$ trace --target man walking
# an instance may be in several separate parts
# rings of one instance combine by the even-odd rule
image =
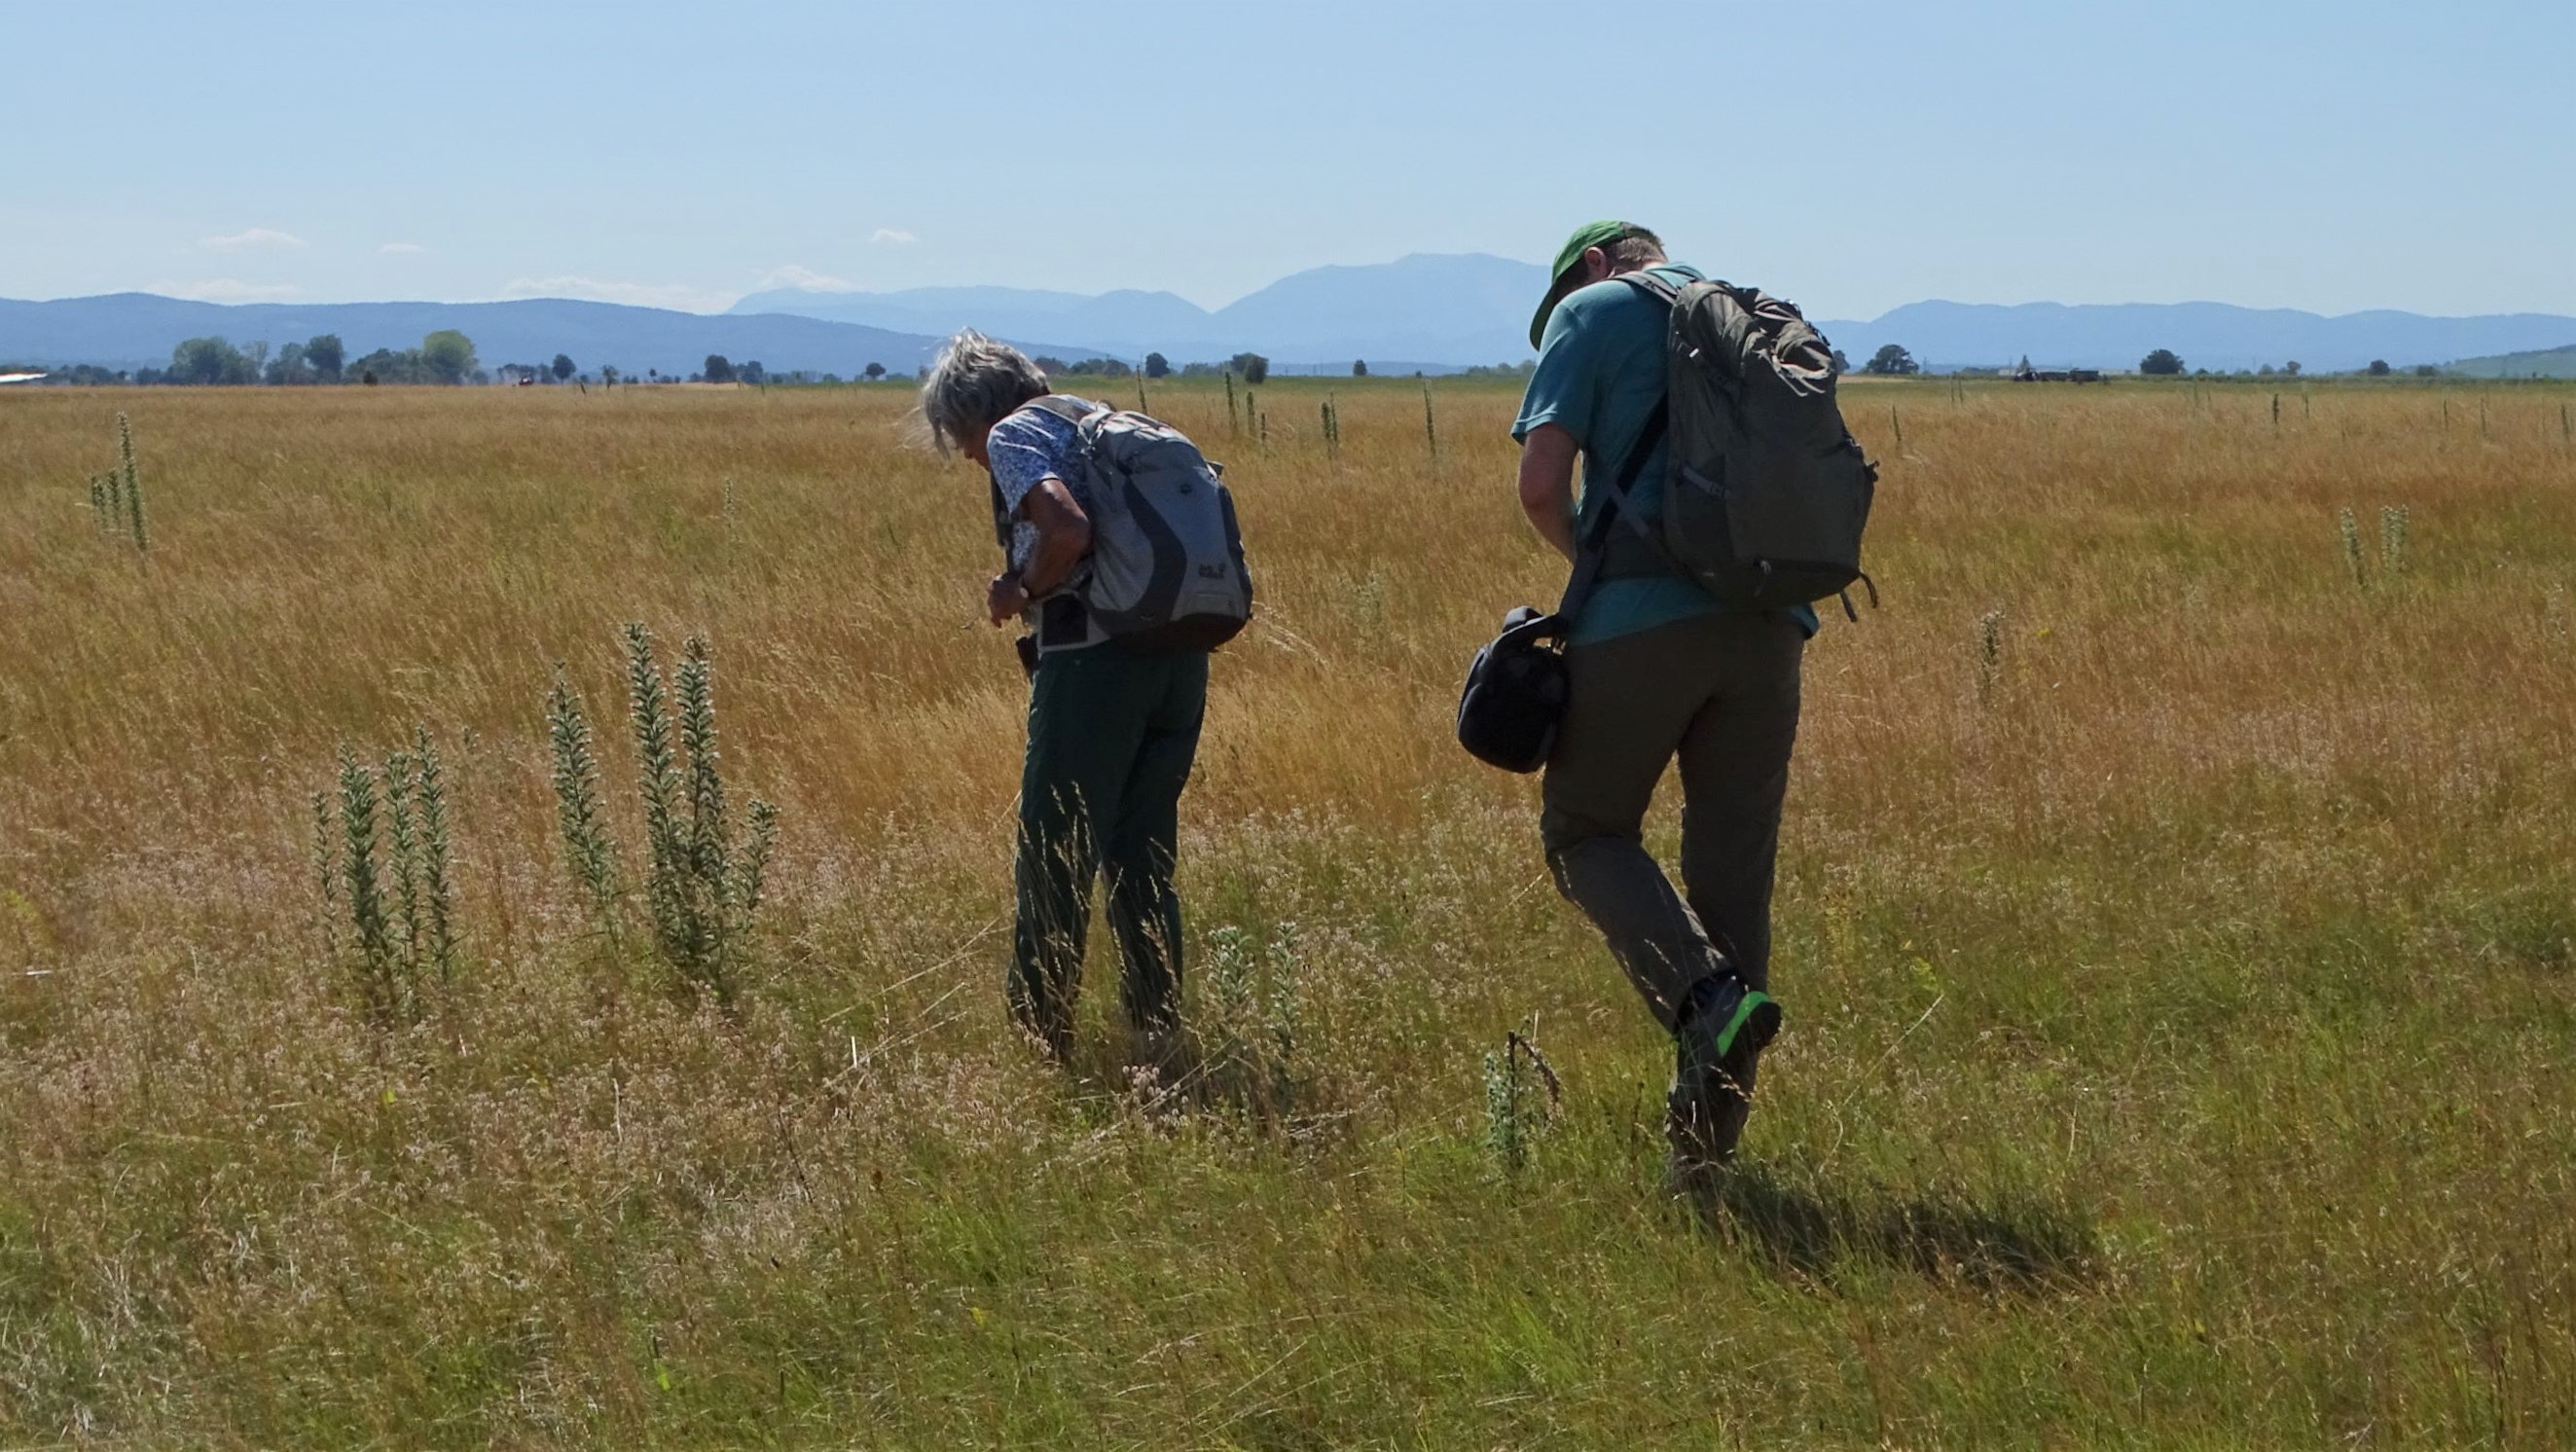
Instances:
[[[1771,899],[1779,825],[1798,717],[1801,655],[1818,622],[1808,605],[1767,610],[1724,603],[1665,559],[1641,530],[1596,528],[1619,492],[1636,519],[1654,522],[1664,501],[1668,296],[1701,274],[1668,261],[1654,232],[1627,222],[1601,221],[1577,229],[1559,254],[1530,334],[1539,356],[1513,432],[1522,446],[1519,498],[1536,530],[1571,561],[1584,541],[1605,541],[1597,585],[1579,602],[1565,640],[1570,696],[1543,783],[1542,835],[1554,882],[1601,930],[1613,955],[1677,1046],[1666,1125],[1677,1168],[1688,1170],[1730,1158],[1748,1115],[1759,1055],[1780,1026],[1781,1008],[1768,997]],[[1677,758],[1684,797],[1681,894],[1641,843],[1641,825],[1658,781]],[[1585,479],[1578,505],[1572,475],[1579,454]],[[1620,278],[1653,272],[1653,287]]]

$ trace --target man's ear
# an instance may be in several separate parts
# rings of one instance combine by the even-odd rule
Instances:
[[[1598,245],[1586,249],[1582,255],[1587,284],[1604,280],[1611,275],[1612,260],[1604,249]]]

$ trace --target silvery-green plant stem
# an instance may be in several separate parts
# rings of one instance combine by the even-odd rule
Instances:
[[[675,693],[687,778],[690,821],[681,885],[686,909],[689,960],[694,976],[717,990],[721,1000],[731,1001],[730,957],[725,900],[732,885],[727,866],[728,828],[712,694],[712,665],[704,639],[693,635],[684,642],[683,660],[678,668]]]
[[[388,877],[393,900],[390,918],[399,969],[404,979],[402,998],[412,999],[411,980],[416,978],[422,936],[420,844],[412,808],[415,789],[414,764],[408,754],[397,751],[387,755],[383,768],[389,862]]]
[[[778,822],[777,807],[766,801],[754,797],[749,804],[750,835],[737,866],[737,874],[731,894],[735,923],[746,931],[764,901],[768,866],[774,846]]]
[[[606,829],[591,730],[558,662],[547,700],[547,714],[553,761],[552,781],[567,861],[600,926],[614,943],[618,935],[616,908],[617,888],[612,841]]]
[[[1430,458],[1436,462],[1438,456],[1435,412],[1431,391],[1426,380],[1423,386],[1423,394],[1426,440],[1427,451]]]
[[[638,750],[638,784],[657,857],[682,844],[674,813],[674,798],[678,789],[678,775],[668,708],[667,689],[654,656],[650,631],[639,622],[626,625],[630,719]]]
[[[415,729],[414,756],[418,764],[419,815],[422,852],[422,886],[429,960],[437,970],[442,986],[452,985],[455,970],[456,936],[454,917],[453,856],[444,767],[425,725]]]
[[[2341,551],[2350,577],[2357,589],[2366,584],[2362,546],[2356,518],[2352,509],[2346,506],[2338,511],[2337,522]]]
[[[1508,1048],[1502,1057],[1488,1051],[1481,1057],[1487,1121],[1487,1144],[1507,1176],[1516,1175],[1526,1164],[1527,1145],[1521,1118],[1521,1097],[1516,1064]]]
[[[1978,622],[1978,643],[1979,661],[1978,692],[1981,702],[1990,697],[1999,677],[2004,618],[2000,608],[1985,612]]]
[[[117,414],[121,466],[126,502],[130,517],[132,535],[138,550],[149,552],[149,539],[144,502],[133,447],[131,430],[127,415],[121,411]]]
[[[1509,1178],[1527,1166],[1531,1144],[1548,1123],[1551,1111],[1561,1097],[1561,1083],[1535,1045],[1535,1017],[1518,1030],[1507,1032],[1505,1050],[1499,1057],[1489,1052],[1483,1058],[1488,1120],[1488,1142]]]
[[[1240,927],[1226,924],[1210,933],[1207,977],[1216,1063],[1232,1073],[1247,1069],[1252,1055],[1250,1027],[1257,999],[1247,933]]]
[[[641,622],[629,622],[624,632],[628,656],[630,722],[638,749],[638,787],[646,819],[649,873],[647,895],[659,942],[666,957],[685,972],[694,972],[700,963],[699,941],[687,879],[691,845],[678,820],[675,799],[682,790],[673,742],[667,690],[654,656],[650,632]]]
[[[392,952],[377,865],[377,798],[372,776],[345,745],[340,752],[340,819],[342,841],[341,862],[349,909],[361,956],[361,988],[369,1010],[381,1022],[389,1021],[393,1007],[391,998]]]
[[[1303,1036],[1302,958],[1297,941],[1297,924],[1282,921],[1266,954],[1270,977],[1266,1006],[1267,1030],[1277,1058],[1274,1067],[1274,1091],[1284,1099],[1293,1060]]]
[[[712,664],[705,639],[691,635],[684,644],[684,658],[678,670],[677,690],[683,748],[687,758],[691,815],[690,856],[692,872],[704,882],[721,882],[725,876],[728,828],[712,689]]]

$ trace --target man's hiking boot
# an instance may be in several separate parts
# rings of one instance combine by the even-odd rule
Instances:
[[[1675,1079],[1667,1100],[1667,1135],[1677,1168],[1686,1170],[1722,1164],[1731,1158],[1747,1120],[1759,1055],[1778,1032],[1783,1017],[1778,1003],[1731,973],[1705,979],[1692,990],[1677,1037]]]

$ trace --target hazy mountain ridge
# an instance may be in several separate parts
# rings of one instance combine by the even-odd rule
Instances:
[[[415,348],[427,332],[453,328],[470,337],[485,368],[512,362],[541,364],[563,351],[587,372],[608,364],[638,376],[652,369],[683,376],[700,369],[711,352],[740,363],[757,359],[772,371],[802,370],[855,376],[873,361],[907,374],[934,357],[941,338],[790,315],[707,315],[578,300],[548,299],[479,303],[214,304],[134,292],[40,302],[0,300],[0,359],[51,366],[87,363],[127,369],[167,366],[178,343],[192,337],[222,336],[237,344],[263,340],[277,346],[329,332],[340,336],[351,359],[378,348]],[[1080,352],[1075,345],[1030,342],[1032,352]]]
[[[936,288],[880,293],[764,292],[736,303],[738,313],[790,313],[936,334],[971,325],[1002,334],[1040,332],[1087,339],[1093,349],[1131,360],[1157,350],[1176,363],[1255,350],[1282,364],[1328,365],[1354,359],[1425,359],[1458,366],[1526,358],[1526,319],[1547,284],[1544,267],[1483,254],[1414,254],[1383,265],[1322,267],[1293,274],[1220,309],[1206,310],[1167,292],[1126,291],[1089,295],[995,287]],[[2311,372],[2356,370],[2379,358],[2401,367],[2576,344],[2576,318],[2534,313],[2447,318],[2382,309],[2337,316],[2209,302],[2166,304],[1971,304],[1935,300],[1908,304],[1870,320],[1824,320],[1818,325],[1857,363],[1892,341],[1931,367],[2010,366],[2026,356],[2040,366],[2130,369],[2150,350],[2170,347],[2191,366],[2221,371],[2298,362]],[[1808,299],[1810,313],[1830,309],[1830,299]]]
[[[2379,359],[2399,367],[2576,344],[2576,319],[2540,313],[2444,318],[2380,309],[2332,317],[2294,309],[2254,309],[2212,302],[2168,304],[1974,304],[1928,301],[1901,306],[1869,322],[1827,321],[1818,326],[1858,364],[1887,342],[1903,345],[1918,361],[1937,366],[2012,366],[2026,355],[2036,366],[2132,369],[2153,348],[2171,348],[2189,368],[2229,371],[2297,361],[2310,372],[2353,371]]]
[[[753,294],[734,304],[734,314],[783,313],[940,334],[971,326],[999,335],[1044,332],[1087,339],[1090,350],[1131,361],[1159,351],[1175,364],[1255,351],[1283,364],[1313,365],[1400,358],[1464,365],[1510,361],[1527,356],[1526,319],[1546,285],[1545,268],[1485,254],[1413,254],[1386,264],[1318,267],[1291,275],[1219,309],[1208,310],[1168,292],[1118,291],[1095,296],[1001,287],[924,288],[885,293],[780,290]]]

